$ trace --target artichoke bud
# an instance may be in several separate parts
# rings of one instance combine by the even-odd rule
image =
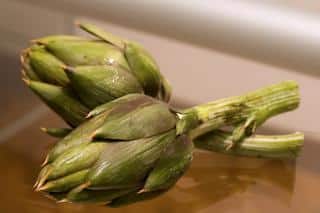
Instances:
[[[52,109],[63,118],[66,122],[72,126],[77,126],[82,123],[85,119],[85,117],[89,111],[89,109],[76,99],[74,98],[72,93],[68,89],[53,85],[45,83],[29,80],[25,80],[25,82],[30,89],[36,94]]]
[[[159,71],[158,67],[153,59],[141,45],[118,37],[102,30],[95,26],[87,24],[79,24],[80,27],[94,36],[99,39],[94,40],[73,36],[60,35],[50,36],[34,40],[31,47],[22,52],[21,56],[22,72],[25,79],[30,80],[37,81],[58,86],[66,88],[69,92],[63,96],[70,96],[68,102],[79,103],[79,108],[83,109],[88,107],[90,111],[95,107],[128,94],[135,93],[146,94],[161,100],[168,102],[171,94],[171,88],[169,84]],[[44,102],[72,126],[78,126],[85,118],[81,110],[69,110],[61,101],[53,103],[45,99]],[[45,91],[35,92],[44,100],[42,93],[49,93]]]
[[[49,153],[43,169],[40,173],[36,186],[38,190],[54,193],[66,192],[63,201],[86,202],[110,202],[112,206],[148,199],[166,191],[175,184],[191,163],[193,146],[186,134],[177,135],[176,125],[180,118],[176,114],[168,105],[153,98],[142,94],[129,94],[98,107],[90,113],[91,118],[81,124],[55,145]],[[104,139],[99,142],[94,142],[97,138]]]
[[[79,96],[83,103],[92,108],[112,100],[119,97],[132,93],[144,93],[140,85],[140,84],[134,76],[129,72],[119,67],[114,66],[110,65],[97,65],[95,66],[79,66],[74,68],[68,67],[65,69],[68,76],[71,82],[72,87],[76,92]]]
[[[102,188],[103,189],[117,189],[133,187],[141,185],[150,170],[166,148],[175,138],[175,130],[171,130],[167,132],[156,136],[136,140],[128,142],[123,142],[111,143],[109,147],[103,151],[97,163],[93,166],[88,175],[89,188],[96,189]]]
[[[170,144],[153,169],[150,173],[146,180],[146,182],[142,191],[147,192],[152,191],[165,190],[171,188],[175,184],[188,168],[192,161],[193,143],[187,136],[183,135],[176,139],[174,143]]]

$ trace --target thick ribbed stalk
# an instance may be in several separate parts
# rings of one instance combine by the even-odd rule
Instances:
[[[237,96],[219,100],[189,108],[183,112],[186,113],[195,114],[200,124],[198,127],[191,131],[192,138],[195,138],[208,132],[226,125],[235,125],[245,121],[249,118],[253,120],[255,127],[260,125],[267,119],[278,114],[292,110],[298,107],[299,103],[299,96],[297,83],[293,81],[284,81],[284,82],[260,89],[255,91],[241,96]]]
[[[276,158],[284,159],[285,158],[296,158],[303,144],[304,139],[304,135],[298,132],[293,134],[283,135],[257,135],[248,137],[231,149],[226,149],[232,142],[232,135],[231,133],[219,130],[215,130],[204,135],[194,140],[195,147],[202,149],[221,153],[253,157]]]

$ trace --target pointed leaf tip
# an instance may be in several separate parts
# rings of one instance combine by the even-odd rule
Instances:
[[[40,187],[38,187],[34,190],[37,191],[46,191],[48,189],[48,185],[46,184]]]
[[[65,198],[66,199],[62,199],[55,202],[57,203],[70,203],[70,201],[69,200]]]
[[[115,46],[122,50],[125,48],[125,39],[123,39],[117,36],[103,30],[92,24],[86,23],[77,23],[77,26],[81,29],[87,32],[92,35],[97,37]]]
[[[90,136],[91,140],[96,139],[94,138],[99,138],[99,133],[100,135],[101,131],[99,127],[97,130],[93,132]]]
[[[41,167],[43,167],[48,163],[49,157],[48,155],[47,155],[44,161],[41,165]]]
[[[40,189],[46,181],[50,174],[52,170],[52,168],[50,167],[46,168],[42,168],[45,169],[44,173],[38,177],[37,183],[35,191],[40,191]]]
[[[30,40],[30,43],[33,44],[45,45],[45,47],[48,43],[48,42],[40,38],[41,39],[34,39]]]
[[[31,81],[30,80],[26,78],[22,78],[22,80],[28,87],[31,83]]]
[[[87,119],[92,117],[93,115],[91,110],[85,117]]]
[[[72,130],[73,129],[67,128],[51,128],[41,127],[40,130],[45,133],[53,137],[60,138],[62,138],[69,134]]]
[[[143,188],[137,192],[137,194],[141,194],[147,192],[148,192],[148,190],[144,188]]]
[[[20,69],[22,70],[20,71],[23,78],[28,78],[24,69]]]
[[[69,73],[73,73],[75,71],[73,67],[67,66],[62,66],[63,70],[68,74]]]
[[[25,59],[26,53],[23,51],[25,50],[21,51],[20,56],[20,62],[22,65],[25,64]]]

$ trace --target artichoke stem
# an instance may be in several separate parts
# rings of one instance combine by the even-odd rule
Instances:
[[[220,130],[216,130],[199,137],[195,139],[194,142],[195,147],[200,149],[222,153],[227,154],[244,156],[251,157],[273,158],[280,159],[292,159],[296,158],[303,145],[304,137],[303,133],[297,132],[292,134],[284,135],[257,135],[248,137],[231,149],[226,149],[232,142],[232,133]]]
[[[195,112],[200,122],[198,126],[191,131],[192,138],[195,138],[208,132],[227,125],[232,126],[241,124],[243,121],[245,128],[248,123],[247,120],[250,119],[250,127],[254,130],[270,117],[289,111],[296,109],[299,104],[299,95],[297,82],[291,81],[284,81],[284,82],[260,89],[255,91],[241,96],[237,96],[219,100],[196,106],[185,110],[186,113]]]

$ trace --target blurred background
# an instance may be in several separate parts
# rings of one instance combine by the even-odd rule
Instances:
[[[300,173],[296,173],[295,166],[287,162],[276,171],[283,171],[289,166],[288,178],[280,181],[290,183],[290,194],[297,190],[293,185],[297,181],[299,194],[297,199],[311,196],[320,187],[316,180],[320,168],[316,167],[319,127],[317,119],[320,107],[319,95],[320,87],[320,14],[320,4],[316,1],[263,0],[239,1],[226,0],[204,1],[182,1],[178,0],[148,1],[139,0],[105,1],[94,0],[90,1],[64,0],[47,1],[41,0],[0,0],[1,5],[0,24],[0,61],[1,67],[0,90],[2,115],[0,121],[1,165],[8,174],[20,175],[21,179],[14,179],[12,175],[0,182],[5,182],[9,192],[10,181],[19,181],[19,187],[24,187],[22,197],[14,199],[5,194],[0,204],[1,213],[18,211],[20,207],[11,203],[18,203],[23,206],[17,199],[22,199],[24,205],[30,207],[30,212],[54,212],[85,211],[86,207],[58,207],[53,203],[31,192],[30,186],[46,151],[53,141],[39,131],[38,126],[60,126],[65,124],[51,113],[23,84],[20,77],[19,52],[29,45],[29,40],[51,34],[66,34],[85,35],[74,26],[74,21],[85,21],[96,24],[108,31],[141,43],[148,49],[157,60],[162,72],[175,88],[172,103],[176,106],[189,106],[228,96],[237,95],[264,86],[284,80],[295,80],[299,82],[302,101],[298,110],[272,119],[265,124],[263,131],[287,133],[297,131],[307,132],[309,154],[302,158],[300,166],[307,169]],[[259,190],[270,190],[259,186],[249,191],[247,197],[231,197],[231,201],[218,205],[208,198],[206,205],[199,205],[194,211],[208,212],[220,208],[221,212],[231,212],[235,209],[245,212],[262,212],[256,205],[251,205],[247,199],[253,199]],[[306,211],[293,201],[275,204],[275,210],[305,212],[320,212],[319,205],[309,200],[310,211]],[[244,175],[241,168],[247,169],[249,163],[234,165],[232,174]],[[254,162],[255,172],[260,175],[253,175],[252,181],[262,180],[258,169],[266,162]],[[275,200],[261,196],[259,204],[267,206]],[[198,167],[204,164],[198,160],[189,176],[193,179]],[[308,181],[315,184],[313,190],[304,185]],[[276,184],[270,193],[280,194]],[[209,190],[206,195],[199,192],[198,196],[211,197]],[[180,184],[182,188],[189,184],[190,179]],[[273,172],[275,163],[266,166]],[[177,198],[180,192],[167,196]],[[155,203],[166,205],[165,199]],[[238,184],[232,180],[225,184]],[[271,185],[278,181],[274,176]],[[223,195],[228,196],[233,193],[228,191]],[[229,203],[234,205],[225,210]],[[215,155],[212,160],[221,159]],[[193,190],[186,196],[192,196]],[[22,193],[17,189],[16,193]]]

